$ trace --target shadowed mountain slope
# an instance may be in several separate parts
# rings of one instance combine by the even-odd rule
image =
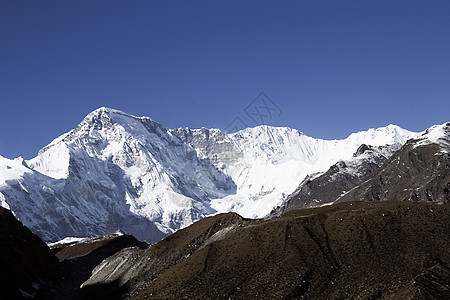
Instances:
[[[85,291],[80,289],[80,285],[89,278],[94,268],[105,259],[125,248],[132,247],[136,247],[141,250],[148,247],[147,243],[141,242],[131,235],[125,235],[113,234],[111,235],[89,239],[85,239],[75,242],[63,244],[57,244],[51,247],[53,251],[60,262],[61,274],[60,272],[61,281],[55,289],[54,298],[59,299],[81,299],[86,298]]]
[[[374,147],[363,144],[357,150],[353,156],[352,160],[339,162],[330,167],[325,173],[321,174],[307,176],[304,181],[300,184],[297,190],[293,193],[278,207],[273,210],[270,215],[275,216],[293,209],[298,209],[311,208],[332,203],[348,191],[357,186],[376,171],[400,146],[396,147]]]
[[[58,271],[58,261],[46,244],[18,221],[9,210],[0,207],[0,298],[5,299],[20,299],[33,296],[32,297],[36,299],[46,299],[49,295],[51,286],[50,282],[54,280],[54,276]]]
[[[381,201],[400,200],[448,202],[450,199],[450,122],[441,127],[444,134],[441,134],[438,139],[431,143],[424,139],[414,139],[409,141],[371,176],[359,186],[341,197],[339,201],[356,201],[360,200],[369,201]],[[431,135],[431,132],[426,135]]]
[[[93,269],[103,260],[124,248],[130,247],[147,248],[148,244],[140,242],[130,235],[113,235],[64,244],[58,244],[49,248],[39,237],[35,235],[26,227],[19,222],[9,210],[0,207],[0,299],[81,299],[87,297],[79,287],[83,282],[89,278]]]

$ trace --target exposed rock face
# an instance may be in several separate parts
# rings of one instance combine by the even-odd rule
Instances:
[[[351,159],[347,161],[341,161],[335,164],[325,173],[309,176],[298,186],[300,187],[285,200],[283,204],[272,211],[271,215],[274,216],[293,209],[299,209],[316,207],[324,205],[331,204],[348,191],[362,183],[365,179],[371,175],[397,150],[402,146],[398,144],[390,146],[378,147],[374,147],[363,144],[357,150]]]
[[[50,291],[58,271],[58,261],[46,244],[40,238],[35,235],[27,228],[17,221],[13,215],[9,210],[0,207],[0,297],[3,299],[21,299],[29,297],[36,299],[47,299],[50,295]]]
[[[450,246],[449,204],[417,202],[383,202],[377,203],[354,202],[342,203],[320,208],[291,211],[281,216],[266,220],[245,220],[234,214],[219,215],[204,219],[176,233],[146,250],[126,249],[103,261],[83,285],[96,295],[111,296],[121,296],[125,298],[188,299],[317,299],[325,297],[329,299],[371,298],[384,299],[398,298],[423,299],[446,299],[450,296],[448,282],[450,254],[448,250]],[[101,289],[107,283],[116,283],[114,290]]]
[[[330,204],[336,201],[402,201],[406,200],[446,202],[450,201],[450,123],[432,127],[417,138],[409,140],[404,146],[398,146],[374,147],[366,145],[361,145],[350,160],[339,162],[331,167],[327,172],[313,176],[308,176],[294,193],[289,196],[281,206],[272,211],[271,215],[276,215],[289,210],[320,206]]]
[[[404,201],[408,200],[417,201],[424,201],[447,202],[450,200],[450,122],[439,128],[442,132],[437,140],[430,140],[429,136],[433,134],[432,130],[419,139],[414,139],[409,141],[387,161],[373,174],[364,181],[361,185],[342,196],[338,201],[388,201],[393,200]]]

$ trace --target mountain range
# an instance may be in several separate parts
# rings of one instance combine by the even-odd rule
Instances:
[[[0,158],[0,262],[0,296],[12,299],[307,299],[450,299],[449,209],[450,201],[450,123],[433,126],[418,134],[393,125],[355,133],[342,140],[317,140],[291,128],[260,126],[228,134],[216,129],[168,129],[146,117],[136,117],[113,109],[101,108],[89,114],[76,128],[54,140],[30,160]]]
[[[381,188],[394,180],[387,169],[379,169],[388,161],[398,159],[410,178],[416,178],[415,172],[409,172],[405,155],[410,159],[411,150],[433,147],[428,156],[423,153],[416,154],[439,163],[437,152],[448,156],[449,124],[437,125],[419,133],[409,131],[394,125],[354,133],[342,140],[327,140],[312,138],[294,129],[283,127],[259,126],[228,134],[217,129],[192,129],[186,128],[168,129],[147,117],[137,117],[109,108],[100,108],[87,115],[77,127],[54,140],[29,161],[19,158],[12,160],[0,157],[0,205],[11,210],[20,221],[45,241],[52,242],[68,237],[91,237],[110,234],[120,230],[152,243],[205,217],[224,212],[235,212],[246,218],[261,218],[296,208],[326,205],[338,201],[365,198],[366,194],[357,194],[351,190],[362,184],[366,184],[371,195],[379,193],[379,200],[387,199]],[[398,191],[405,197],[416,197],[421,200],[427,188],[411,191]],[[367,181],[366,176],[381,171],[377,183]],[[329,190],[313,188],[316,186],[330,186]],[[448,191],[447,181],[438,183]],[[438,200],[430,194],[431,200]]]

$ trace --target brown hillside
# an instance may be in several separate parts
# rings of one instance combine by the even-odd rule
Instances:
[[[134,299],[356,299],[450,299],[449,279],[450,245],[449,204],[406,202],[386,202],[376,203],[358,202],[340,204],[327,207],[288,212],[280,217],[264,220],[247,221],[234,214],[225,214],[204,219],[166,239],[146,250],[126,249],[105,260],[96,270],[84,286],[95,292],[109,297],[113,296]],[[118,286],[114,291],[102,289],[109,282],[115,282]]]

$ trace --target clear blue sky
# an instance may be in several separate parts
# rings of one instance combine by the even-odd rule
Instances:
[[[211,127],[223,129],[236,117],[245,118],[244,109],[260,91],[266,92],[284,113],[273,120],[273,125],[293,127],[311,136],[323,138],[343,138],[352,132],[393,123],[414,131],[422,130],[434,124],[450,121],[450,0],[361,1],[157,1],[44,1],[1,0],[0,5],[0,155],[11,158],[18,156],[30,158],[54,138],[76,126],[91,111],[104,105],[137,115],[146,115],[168,127]]]

